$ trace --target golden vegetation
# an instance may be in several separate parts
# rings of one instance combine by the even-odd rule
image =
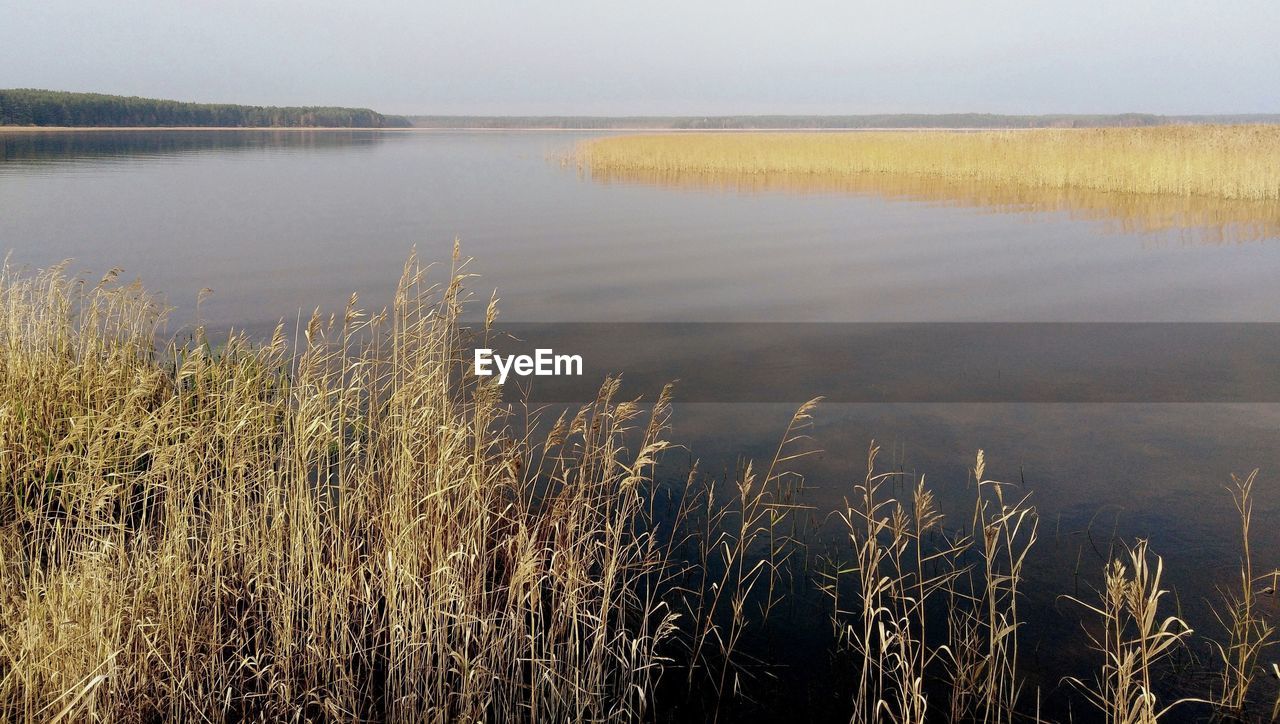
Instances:
[[[651,472],[664,442],[669,392],[647,407],[617,398],[617,380],[606,381],[597,400],[543,424],[517,417],[492,382],[479,382],[464,364],[463,265],[456,257],[443,286],[429,285],[425,268],[410,260],[391,307],[371,316],[350,303],[341,318],[316,315],[290,336],[282,325],[264,347],[236,335],[215,349],[199,329],[190,342],[154,348],[165,310],[137,285],[86,284],[56,268],[30,278],[5,267],[0,280],[0,721],[629,720],[653,718],[656,684],[668,668],[686,669],[690,691],[721,691],[737,684],[736,641],[765,615],[748,603],[775,599],[787,469],[812,405],[803,406],[764,476],[746,466],[731,499],[721,502],[692,478],[659,526]],[[497,312],[491,303],[483,330],[485,335]],[[674,556],[694,541],[695,554]]]
[[[1255,577],[1250,542],[1250,530],[1252,526],[1253,488],[1259,471],[1255,470],[1243,479],[1233,475],[1230,491],[1239,516],[1241,527],[1241,555],[1238,586],[1220,591],[1221,605],[1215,614],[1226,635],[1225,642],[1214,642],[1213,646],[1221,659],[1220,685],[1215,699],[1219,710],[1232,717],[1246,717],[1251,687],[1265,651],[1275,644],[1276,629],[1262,611],[1259,588],[1269,596],[1275,595],[1280,570]],[[1276,698],[1271,714],[1273,722],[1280,714],[1280,698]],[[1280,676],[1280,669],[1272,662],[1272,672]]]
[[[1075,677],[1067,680],[1086,693],[1088,699],[1103,715],[1108,724],[1154,724],[1175,706],[1193,700],[1183,699],[1164,704],[1159,702],[1154,681],[1158,673],[1157,664],[1178,652],[1192,632],[1183,620],[1161,610],[1161,601],[1168,593],[1161,585],[1163,562],[1160,557],[1149,554],[1147,541],[1139,542],[1124,554],[1113,558],[1106,568],[1104,586],[1098,596],[1100,600],[1093,604],[1070,598],[1096,616],[1101,635],[1092,635],[1093,645],[1104,657],[1097,679],[1090,684]]]
[[[706,133],[613,136],[584,142],[578,155],[595,173],[628,171],[840,175],[879,173],[915,175],[1046,188],[1073,188],[1112,192],[1216,197],[1229,199],[1272,200],[1280,198],[1280,125],[1242,125],[964,132]]]
[[[606,381],[597,400],[542,424],[521,420],[493,386],[466,373],[468,335],[487,335],[496,310],[473,332],[462,327],[464,264],[456,257],[442,287],[411,259],[391,307],[370,316],[351,303],[340,318],[315,315],[290,336],[283,327],[262,347],[235,335],[215,349],[198,329],[190,342],[155,348],[165,310],[137,285],[86,284],[58,268],[33,276],[0,272],[0,721],[241,721],[648,720],[683,713],[708,718],[751,695],[742,644],[804,577],[809,562],[798,513],[816,514],[790,464],[802,457],[813,401],[799,408],[767,467],[748,464],[721,485],[691,472],[687,485],[657,486],[653,470],[666,446],[669,390],[650,406],[617,399],[617,381]],[[823,588],[832,597],[837,638],[852,655],[849,709],[854,722],[954,719],[1002,723],[1038,713],[1024,684],[1019,648],[1026,560],[1037,537],[1038,519],[1025,494],[987,478],[981,452],[974,467],[974,507],[962,526],[949,527],[925,481],[878,472],[873,447],[864,478],[835,517],[846,533]],[[1079,685],[1110,721],[1152,722],[1168,707],[1155,697],[1164,663],[1191,633],[1162,603],[1161,564],[1140,544],[1109,563],[1092,631],[1103,660],[1096,685]],[[1207,698],[1225,715],[1251,711],[1265,695],[1253,684],[1274,639],[1254,589],[1275,575],[1255,576],[1248,550],[1252,475],[1235,488],[1245,547],[1239,591],[1225,596],[1222,684]]]
[[[670,633],[675,614],[642,597],[637,579],[656,570],[656,551],[636,526],[647,474],[660,448],[663,402],[630,452],[621,439],[640,410],[612,399],[612,387],[560,428],[537,461],[525,441],[505,439],[493,389],[462,381],[457,363],[460,275],[439,290],[427,286],[420,267],[408,267],[392,309],[370,318],[350,306],[341,320],[313,318],[292,343],[281,328],[263,349],[235,337],[216,352],[203,338],[159,356],[151,348],[162,310],[136,287],[81,289],[58,272],[1,281],[3,372],[0,390],[0,522],[6,535],[0,554],[6,597],[0,627],[0,718],[8,720],[231,720],[481,719],[493,712],[536,712],[554,721],[641,713],[659,667],[656,648]],[[528,466],[540,462],[544,485],[536,496]]]
[[[948,720],[956,721],[1012,722],[1017,714],[1022,686],[1018,668],[1018,602],[1024,564],[1037,536],[1038,519],[1027,495],[1005,501],[1006,484],[985,478],[985,456],[979,451],[975,468],[976,494],[969,535],[951,533],[943,526],[944,516],[921,478],[910,489],[910,499],[900,501],[891,494],[901,474],[876,471],[877,447],[869,452],[865,478],[837,516],[848,533],[854,564],[836,571],[827,589],[836,600],[836,621],[843,639],[859,659],[852,720],[855,724],[884,721],[924,722],[929,714],[927,684],[936,677],[949,689]],[[852,611],[841,609],[840,576],[853,577],[856,594]],[[929,615],[940,607],[946,616]]]

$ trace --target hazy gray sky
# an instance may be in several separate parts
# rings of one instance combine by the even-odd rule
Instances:
[[[649,0],[624,4],[598,0],[115,0],[0,0],[0,87],[35,87],[243,103],[360,105],[388,112],[459,114],[680,114],[938,112],[1280,112],[1280,0],[875,0],[714,0]]]

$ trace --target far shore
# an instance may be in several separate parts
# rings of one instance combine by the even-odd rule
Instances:
[[[0,132],[73,132],[96,131],[188,131],[205,130],[228,131],[348,131],[361,130],[398,131],[419,130],[414,128],[342,127],[309,127],[287,126],[256,127],[234,126],[76,126],[22,126],[0,125]]]
[[[533,126],[527,127],[505,127],[501,128],[457,126],[383,127],[319,127],[273,126],[267,127],[221,126],[19,126],[0,125],[0,133],[86,132],[101,131],[133,131],[144,132],[167,131],[320,131],[324,132],[357,131],[414,132],[456,131],[502,133],[507,132],[567,132],[574,133],[591,132],[608,133],[612,132],[641,133],[751,133],[768,132],[791,133],[848,132],[936,132],[940,131],[957,132],[1016,131],[1047,130],[1039,128],[982,127],[857,127],[841,128],[823,127],[801,128],[675,128],[629,127],[603,128],[591,127],[555,128]],[[1067,127],[1053,130],[1081,130]]]

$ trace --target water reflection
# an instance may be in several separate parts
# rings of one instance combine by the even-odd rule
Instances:
[[[0,131],[0,169],[74,163],[89,160],[126,160],[133,161],[198,153],[277,150],[303,150],[311,152],[377,144],[386,137],[376,132],[344,130],[264,130],[252,129],[167,130],[160,132],[140,128],[136,130],[50,131]]]
[[[1258,201],[1200,197],[1104,192],[1086,189],[1059,189],[960,181],[930,176],[914,175],[865,174],[852,176],[777,173],[743,174],[709,171],[591,170],[588,175],[595,181],[606,184],[621,183],[748,193],[844,193],[979,209],[1000,213],[1065,213],[1072,219],[1102,222],[1109,233],[1141,233],[1196,244],[1225,244],[1261,241],[1280,238],[1280,200]]]
[[[576,375],[540,377],[529,391],[507,384],[508,399],[525,396],[537,402],[592,401],[603,378],[622,373],[625,389],[641,394],[678,378],[679,400],[698,403],[800,403],[821,395],[829,402],[864,403],[1280,403],[1280,378],[1271,373],[1280,363],[1280,323],[869,323],[569,323],[529,324],[497,322],[478,346],[493,348],[498,355],[535,355],[538,349],[570,350],[581,358]]]
[[[1109,551],[1142,537],[1165,559],[1165,584],[1181,615],[1205,635],[1219,636],[1220,626],[1208,606],[1219,586],[1228,587],[1239,555],[1232,501],[1224,487],[1231,472],[1274,471],[1280,463],[1275,441],[1280,405],[1156,404],[822,404],[817,411],[810,444],[822,452],[794,466],[807,480],[797,503],[813,507],[806,526],[809,575],[821,582],[820,572],[850,560],[849,543],[831,514],[855,494],[869,441],[880,443],[882,469],[925,476],[950,529],[964,526],[971,512],[973,455],[985,448],[989,475],[1031,495],[1040,515],[1040,538],[1027,562],[1020,637],[1028,692],[1040,687],[1046,721],[1093,721],[1067,711],[1063,675],[1091,676],[1099,663],[1081,629],[1082,611],[1064,604],[1061,595],[1092,596]],[[765,649],[792,697],[774,716],[836,721],[844,709],[816,710],[825,701],[848,702],[850,679],[826,654],[832,602],[817,595],[808,600],[789,592],[788,607],[771,624],[776,643]],[[776,404],[677,404],[673,420],[675,441],[686,447],[708,475],[729,476],[738,460],[769,460],[795,405]],[[1280,546],[1280,527],[1265,524],[1252,530],[1254,550],[1265,551],[1268,571]],[[1280,487],[1260,485],[1254,520],[1275,521],[1280,514]],[[676,459],[669,480],[684,480]],[[897,494],[911,495],[904,485]]]

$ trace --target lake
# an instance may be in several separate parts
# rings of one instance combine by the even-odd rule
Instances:
[[[496,288],[504,321],[570,327],[602,322],[629,331],[646,368],[626,369],[626,355],[605,371],[645,378],[716,376],[736,381],[676,405],[673,435],[712,474],[732,469],[741,457],[769,458],[797,402],[819,394],[835,398],[817,411],[812,442],[824,452],[803,464],[817,528],[862,475],[868,443],[879,441],[885,464],[925,474],[961,523],[975,451],[985,448],[989,477],[1021,484],[1040,511],[1040,535],[1027,581],[1025,661],[1051,701],[1061,673],[1085,660],[1076,613],[1058,599],[1094,582],[1112,541],[1149,538],[1193,627],[1209,633],[1216,625],[1203,604],[1216,584],[1231,584],[1238,546],[1228,476],[1261,467],[1253,531],[1258,570],[1280,565],[1280,405],[1269,389],[1200,387],[1220,378],[1274,379],[1277,344],[1168,372],[1162,394],[1102,397],[1007,394],[945,400],[934,394],[874,393],[876,383],[902,375],[925,382],[946,364],[947,352],[844,366],[845,357],[827,358],[833,383],[771,393],[771,378],[791,377],[786,358],[808,343],[780,334],[769,356],[760,342],[767,324],[829,337],[898,323],[933,338],[930,325],[972,324],[972,348],[1008,349],[993,342],[1009,322],[1039,330],[1119,323],[1167,331],[1191,365],[1217,336],[1182,331],[1233,329],[1241,346],[1280,322],[1280,245],[1274,218],[1242,222],[1240,209],[1137,199],[1115,204],[1084,196],[1035,199],[881,182],[853,186],[761,179],[595,178],[564,159],[583,134],[547,132],[177,131],[0,132],[0,244],[15,265],[42,268],[68,258],[91,279],[120,266],[174,306],[170,331],[179,332],[198,318],[212,328],[239,327],[256,334],[320,308],[339,311],[354,291],[366,307],[383,307],[411,250],[447,265],[455,238],[461,238],[479,308]],[[781,669],[776,700],[826,713],[839,686],[820,674],[830,624],[822,600],[803,600],[768,635],[795,645],[771,648]],[[711,324],[710,330],[754,330],[748,347],[722,334],[701,336],[716,348],[668,345],[656,356],[664,324]],[[1101,373],[1127,343],[1102,335],[1092,357]],[[1051,358],[1006,361],[1021,374],[1048,368]],[[1148,378],[1145,362],[1126,368],[1136,381]]]

